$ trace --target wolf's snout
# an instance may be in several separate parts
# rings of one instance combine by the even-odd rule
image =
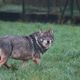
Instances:
[[[51,41],[47,41],[47,44],[51,43],[49,42]]]
[[[51,40],[49,40],[48,39],[47,44],[51,44]]]

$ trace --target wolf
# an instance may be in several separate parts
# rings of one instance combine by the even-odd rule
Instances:
[[[0,66],[4,65],[8,68],[10,67],[7,63],[8,59],[10,58],[23,61],[23,62],[27,62],[28,60],[32,60],[34,63],[39,64],[40,64],[41,55],[43,55],[49,48],[53,42],[54,40],[53,32],[52,30],[48,30],[46,31],[41,31],[35,32],[31,34],[28,36],[15,36],[9,35],[1,37],[0,38]]]

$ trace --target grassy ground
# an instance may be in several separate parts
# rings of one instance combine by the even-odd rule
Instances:
[[[80,80],[80,28],[79,26],[75,27],[77,26],[65,25],[58,25],[52,24],[46,23],[48,24],[42,23],[24,23],[12,22],[14,23],[10,22],[1,22],[0,20],[0,34],[1,36],[4,35],[8,34],[13,35],[27,35],[35,31],[38,31],[40,29],[46,30],[49,29],[50,26],[54,31],[55,40],[51,48],[43,55],[41,59],[41,63],[40,65],[36,65],[31,61],[30,61],[26,64],[23,66],[19,63],[21,63],[20,61],[10,60],[9,59],[8,63],[13,65],[19,69],[17,70],[13,69],[9,69],[9,70],[3,67],[0,68],[0,80]]]

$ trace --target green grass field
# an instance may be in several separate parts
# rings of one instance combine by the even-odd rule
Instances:
[[[31,33],[39,30],[40,29],[45,30],[49,29],[49,27],[53,29],[54,33],[55,40],[51,48],[43,55],[41,59],[41,63],[40,65],[36,65],[31,61],[30,61],[24,65],[22,65],[20,61],[18,61],[10,59],[8,62],[8,64],[12,64],[13,65],[17,68],[18,68],[18,70],[12,69],[6,69],[5,67],[1,67],[0,70],[0,80],[80,80],[80,28],[79,26],[69,25],[62,25],[46,23],[28,23],[12,22],[4,22],[0,21],[0,33],[1,37],[3,35],[27,35],[31,34]]]

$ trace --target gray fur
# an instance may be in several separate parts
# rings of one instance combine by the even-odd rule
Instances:
[[[31,59],[35,61],[38,59],[40,59],[41,55],[42,54],[46,52],[49,47],[50,43],[51,45],[53,41],[53,35],[49,32],[51,31],[47,31],[45,32],[36,32],[28,36],[8,36],[0,37],[0,49],[1,49],[3,53],[1,55],[0,53],[0,58],[4,53],[4,55],[6,58],[7,61],[8,59],[9,57],[14,59],[26,61]],[[43,41],[46,40],[47,42],[44,47],[43,45]],[[4,64],[7,62],[6,60],[6,62]]]

